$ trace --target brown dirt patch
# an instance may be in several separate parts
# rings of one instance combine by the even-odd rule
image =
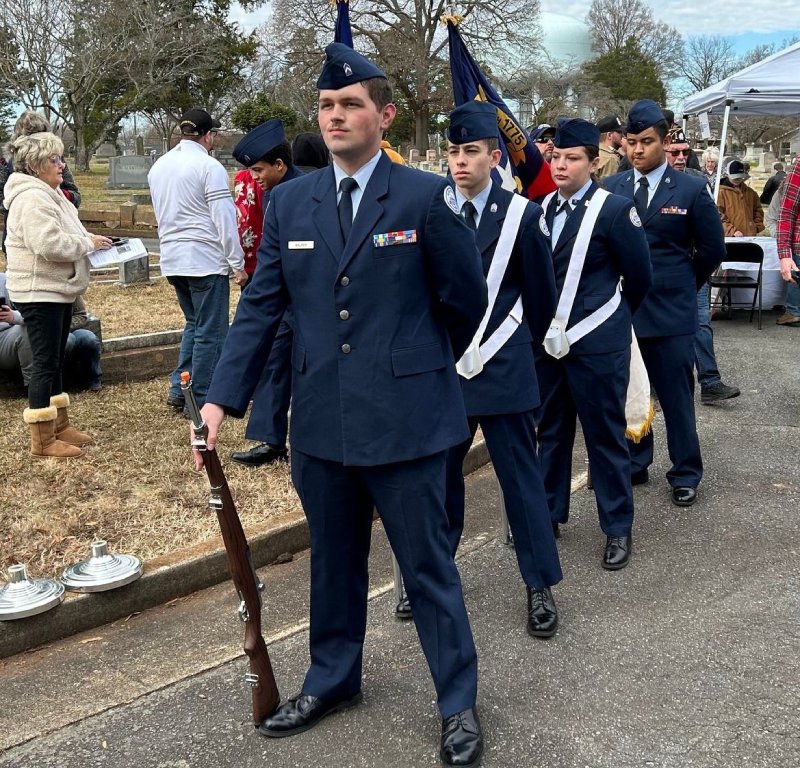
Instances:
[[[208,511],[208,484],[205,473],[195,473],[188,444],[188,422],[165,405],[168,383],[163,379],[108,387],[96,394],[73,393],[71,413],[76,426],[94,436],[96,444],[85,458],[65,461],[35,459],[29,456],[29,434],[21,419],[26,402],[21,398],[0,399],[0,478],[0,566],[26,562],[32,576],[55,577],[66,567],[89,557],[89,543],[96,538],[107,539],[113,552],[133,554],[144,560],[219,537],[216,515]],[[228,419],[224,425],[219,452],[244,526],[261,528],[268,522],[281,523],[303,515],[285,464],[253,470],[233,464],[228,457],[232,451],[243,449],[246,420]]]

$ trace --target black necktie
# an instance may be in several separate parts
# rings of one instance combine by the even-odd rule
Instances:
[[[470,201],[466,201],[462,207],[461,214],[469,228],[473,231],[477,231],[476,219],[475,221],[476,208]]]
[[[556,211],[556,216],[563,212],[567,218],[570,216],[573,211],[573,209],[568,200],[564,200],[559,206]]]
[[[640,219],[644,219],[648,206],[648,189],[649,185],[646,177],[642,176],[638,182],[638,186],[635,192],[634,197],[635,206]]]
[[[353,219],[353,205],[351,193],[358,188],[358,184],[352,177],[344,177],[340,183],[341,196],[338,205],[338,213],[341,230],[344,242],[347,242],[352,227]]]

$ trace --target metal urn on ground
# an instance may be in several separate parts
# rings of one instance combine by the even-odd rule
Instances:
[[[24,618],[42,613],[60,604],[64,597],[64,586],[54,580],[46,579],[30,579],[27,575],[26,566],[21,564],[11,565],[8,570],[10,579],[8,583],[0,589],[0,620],[10,620]]]
[[[121,554],[109,554],[107,546],[107,542],[103,540],[98,540],[91,543],[91,555],[90,559],[80,562],[65,569],[61,577],[61,581],[68,590],[78,592],[100,592],[120,587],[129,584],[140,577],[142,572],[142,562],[137,558],[131,555]]]

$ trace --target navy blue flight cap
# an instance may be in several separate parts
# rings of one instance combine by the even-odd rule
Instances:
[[[251,167],[272,150],[285,141],[284,127],[280,119],[275,118],[261,124],[245,135],[236,145],[232,153],[235,159],[247,168]]]
[[[378,77],[386,78],[385,74],[377,66],[362,55],[344,44],[333,42],[326,47],[326,59],[316,84],[318,90],[337,90],[362,81]]]
[[[627,123],[625,129],[625,133],[639,134],[661,121],[665,120],[664,112],[653,100],[640,100],[633,105],[629,110]]]
[[[447,130],[447,139],[452,143],[458,145],[485,139],[498,137],[497,111],[495,106],[485,101],[473,100],[457,107],[450,114],[450,125]]]
[[[555,136],[553,141],[554,147],[561,149],[583,146],[599,146],[600,132],[596,126],[586,120],[578,118],[560,118],[557,124]]]

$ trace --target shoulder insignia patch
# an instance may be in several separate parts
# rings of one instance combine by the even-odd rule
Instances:
[[[443,195],[445,204],[457,215],[461,214],[456,200],[455,193],[452,187],[448,185],[445,187]]]
[[[546,222],[546,218],[544,213],[540,216],[539,223],[539,227],[541,231],[546,237],[550,237],[550,232]]]
[[[642,227],[642,223],[635,207],[632,207],[629,213],[629,217],[632,224],[637,227]]]

